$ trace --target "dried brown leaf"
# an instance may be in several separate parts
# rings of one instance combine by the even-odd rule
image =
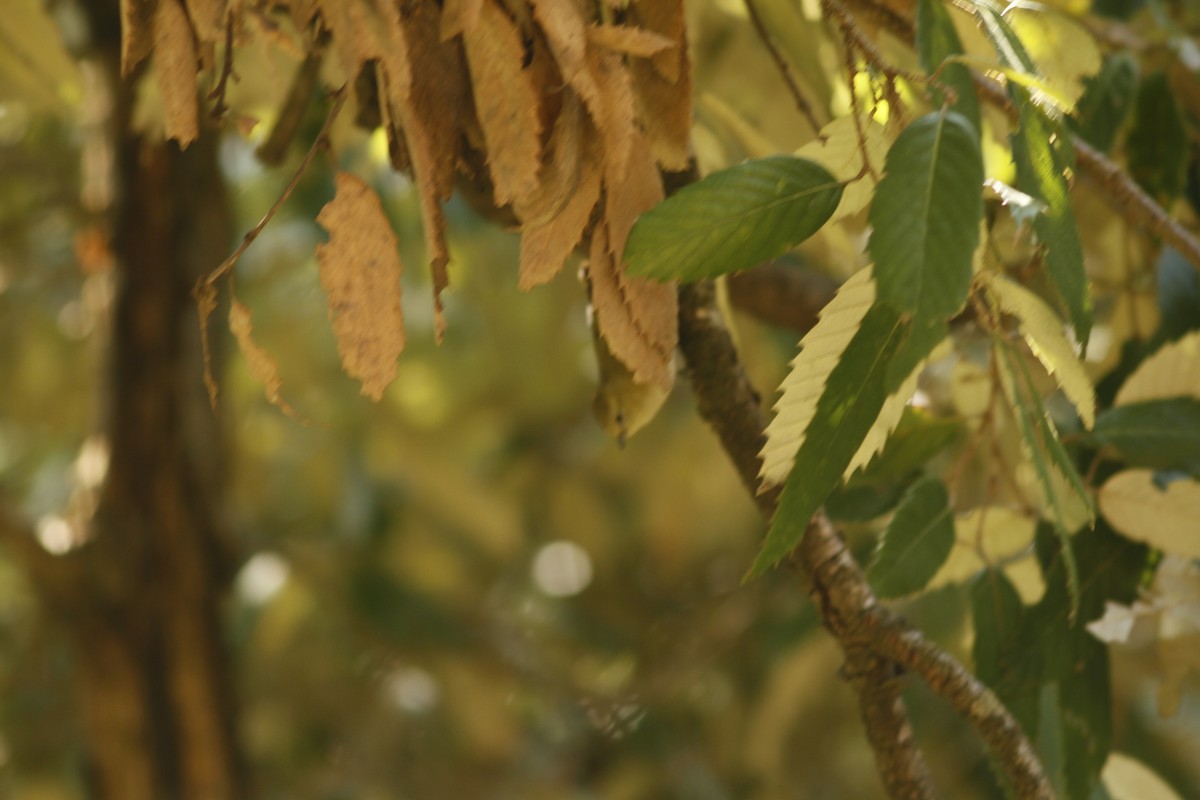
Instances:
[[[621,257],[630,231],[638,216],[658,204],[664,197],[662,182],[653,156],[645,139],[635,130],[631,137],[628,157],[623,165],[618,167],[610,160],[605,164],[605,185],[606,195],[604,216],[609,230],[609,242],[612,252],[617,258]]]
[[[524,227],[543,225],[561,210],[573,194],[579,178],[585,139],[592,131],[586,124],[586,114],[576,94],[569,87],[563,91],[560,111],[546,147],[546,162],[539,172],[539,184],[535,192],[525,201],[515,206],[516,215]]]
[[[609,249],[603,225],[598,225],[593,234],[587,271],[591,282],[592,302],[598,328],[613,355],[629,368],[636,382],[657,385],[668,392],[674,381],[673,353],[678,337],[674,321],[677,315],[675,288],[668,284],[657,284],[621,276]],[[670,331],[666,331],[660,320],[668,315],[671,319]],[[646,330],[639,325],[639,318],[650,326]],[[622,289],[622,281],[630,288],[628,293]]]
[[[587,39],[589,43],[606,49],[642,58],[647,58],[675,46],[675,42],[671,39],[651,31],[635,27],[622,25],[600,24],[587,27]]]
[[[686,36],[681,4],[660,2],[638,4],[635,8],[636,15],[643,26],[672,41],[672,48],[653,55],[649,63],[640,59],[630,64],[636,110],[646,139],[658,163],[668,170],[684,170],[689,163],[692,116],[692,88],[690,64],[687,53]]]
[[[587,105],[603,139],[607,176],[624,172],[634,140],[638,135],[636,124],[631,79],[623,58],[620,54],[598,48],[589,48],[587,54],[588,70],[594,82],[601,89],[597,103]]]
[[[226,17],[226,0],[185,0],[188,14],[199,41],[208,44],[218,43],[224,39],[224,28]]]
[[[599,165],[593,158],[583,162],[582,171],[573,193],[562,210],[540,225],[526,225],[521,233],[519,286],[523,290],[528,290],[535,286],[549,281],[557,274],[582,238],[600,195],[602,176]]]
[[[665,50],[651,56],[651,63],[667,82],[675,84],[687,76],[688,64],[686,45],[686,24],[683,0],[635,0],[632,7],[633,17],[640,27],[648,31],[661,35],[678,45],[678,49]]]
[[[565,81],[576,91],[594,116],[599,113],[600,89],[587,65],[587,28],[586,17],[580,0],[531,0],[535,17],[540,24],[551,52]]]
[[[478,21],[483,0],[445,0],[441,14],[439,37],[444,43],[468,30],[472,30]]]
[[[290,416],[299,416],[282,397],[281,392],[282,381],[278,373],[278,364],[270,354],[257,343],[253,337],[253,325],[249,309],[235,297],[231,303],[229,319],[230,329],[234,335],[240,350],[246,360],[251,373],[264,387],[264,394],[269,402]],[[215,403],[215,394],[210,394],[210,398]],[[210,393],[214,390],[210,387]]]
[[[469,79],[460,49],[455,44],[439,41],[439,20],[430,4],[421,3],[403,18],[392,5],[384,19],[388,54],[381,90],[391,103],[390,116],[400,127],[407,157],[419,194],[425,238],[431,268],[435,311],[435,337],[441,342],[445,326],[441,296],[448,284],[449,253],[445,237],[446,222],[441,202],[451,196],[458,157],[460,131],[469,116],[465,101]]]
[[[359,0],[319,0],[318,7],[326,26],[331,32],[332,45],[348,76],[354,78],[368,61],[384,59],[386,50],[378,34],[379,26],[377,16]],[[397,81],[400,76],[392,75]]]
[[[121,48],[121,77],[128,77],[133,71],[151,52],[154,42],[154,24],[157,0],[120,0],[120,11],[122,35]]]
[[[376,195],[362,180],[348,173],[340,172],[335,177],[335,198],[322,208],[316,220],[330,235],[329,243],[317,246],[317,254],[321,284],[328,296],[330,316],[344,370],[362,383],[362,393],[378,402],[396,373],[396,361],[405,343],[400,281],[402,268],[395,235]]]
[[[463,38],[470,72],[477,116],[484,135],[497,206],[523,201],[537,188],[537,174],[540,164],[542,124],[539,113],[539,91],[524,66],[526,51],[520,32],[495,0],[484,0],[478,22],[472,29],[464,31]]]
[[[198,137],[197,72],[197,58],[195,37],[185,11],[177,0],[160,0],[154,19],[154,63],[163,107],[166,138],[177,140],[181,148],[185,148]]]

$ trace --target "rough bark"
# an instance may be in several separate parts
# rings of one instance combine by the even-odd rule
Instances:
[[[92,38],[86,56],[104,73],[114,101],[109,140],[115,154],[115,203],[111,215],[116,294],[111,326],[104,407],[110,462],[87,544],[34,570],[50,576],[68,571],[75,580],[35,580],[51,616],[61,625],[72,646],[86,745],[90,796],[103,800],[233,800],[244,795],[244,774],[235,739],[235,711],[229,662],[221,630],[222,605],[231,565],[214,512],[219,435],[205,398],[191,289],[198,275],[222,259],[231,239],[231,216],[218,169],[216,136],[209,132],[183,152],[153,133],[140,134],[131,129],[133,87],[118,76],[120,37],[116,2],[87,3]]]

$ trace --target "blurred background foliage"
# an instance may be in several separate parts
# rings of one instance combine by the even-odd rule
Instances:
[[[581,285],[570,272],[528,295],[516,289],[517,240],[455,200],[448,206],[453,253],[446,340],[435,346],[416,197],[409,182],[385,169],[381,141],[351,129],[348,114],[334,136],[337,164],[369,179],[382,196],[402,242],[409,340],[394,384],[375,406],[341,372],[312,250],[325,236],[312,220],[332,194],[332,159],[320,159],[236,269],[236,293],[253,311],[258,341],[279,361],[285,398],[307,422],[290,419],[269,403],[230,343],[220,376],[226,491],[219,516],[239,543],[241,560],[226,616],[241,713],[240,738],[258,797],[282,798],[872,798],[883,794],[833,640],[823,634],[798,580],[783,570],[745,587],[739,583],[765,528],[681,381],[662,415],[622,450],[606,438],[588,412],[597,374]],[[113,280],[80,199],[97,110],[89,106],[88,75],[61,47],[73,24],[69,5],[15,0],[0,17],[0,485],[36,524],[46,547],[103,473],[100,392]],[[0,553],[0,796],[45,800],[85,797],[84,766],[68,651],[14,563]],[[775,69],[736,1],[716,0],[691,8],[699,157],[709,169],[764,148],[788,151],[815,134],[782,91]],[[279,195],[324,118],[320,102],[282,167],[265,169],[253,157],[293,67],[265,50],[240,53],[236,108],[254,108],[260,123],[249,141],[229,134],[220,161],[244,231]],[[1200,796],[1200,703],[1193,692],[1172,721],[1156,718],[1148,654],[1118,654],[1115,664],[1117,747],[1150,763],[1189,796]],[[950,710],[917,687],[909,690],[917,731],[947,798],[995,797],[986,759]],[[844,114],[848,97],[838,52],[819,35],[812,7],[779,1],[759,4],[819,109]],[[904,606],[904,612],[962,659],[970,653],[963,590],[949,586]],[[796,336],[739,315],[736,321],[751,375],[768,397],[794,352]],[[861,223],[815,238],[800,255],[840,278],[861,260]],[[873,530],[864,525],[849,531],[861,555],[870,552]]]

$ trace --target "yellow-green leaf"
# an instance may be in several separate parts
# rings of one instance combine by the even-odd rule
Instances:
[[[1094,38],[1083,26],[1066,15],[1036,3],[1023,2],[1012,4],[1003,16],[1019,38],[1045,81],[1053,87],[1055,95],[1065,103],[1064,110],[1070,111],[1085,91],[1083,79],[1097,73],[1101,66],[1101,56]]]
[[[1164,346],[1143,361],[1125,381],[1118,392],[1114,401],[1115,406],[1129,405],[1141,402],[1181,396],[1200,398],[1200,332],[1194,332]]]
[[[870,269],[864,269],[854,275],[840,287],[835,297],[822,311],[818,322],[800,342],[801,350],[791,364],[791,370],[780,386],[781,396],[775,406],[776,415],[766,429],[767,441],[760,455],[763,462],[760,475],[764,489],[785,481],[811,421],[829,376],[875,299],[875,288]]]
[[[1017,319],[1021,333],[1031,350],[1074,405],[1086,428],[1094,426],[1096,409],[1094,388],[1074,348],[1065,335],[1063,322],[1051,308],[1034,293],[1017,283],[997,274],[989,273],[984,276],[985,284],[1001,310]]]
[[[1101,512],[1114,528],[1129,538],[1149,545],[1165,552],[1188,558],[1200,558],[1200,528],[1196,525],[1200,517],[1200,482],[1187,479],[1173,481],[1163,489],[1156,484],[1153,470],[1138,469],[1120,472],[1108,480],[1100,490],[1098,499]]]
[[[860,118],[862,133],[861,139],[853,116],[846,116],[834,120],[823,127],[818,137],[795,152],[795,156],[810,160],[823,166],[837,179],[846,183],[840,203],[830,218],[830,222],[856,214],[866,207],[874,195],[876,184],[869,171],[864,172],[863,154],[864,150],[870,166],[877,176],[882,171],[891,142],[884,127],[871,119]]]

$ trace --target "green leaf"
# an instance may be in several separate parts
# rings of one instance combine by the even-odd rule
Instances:
[[[949,57],[964,54],[964,49],[946,9],[940,0],[919,0],[916,34],[918,51],[923,69],[931,75],[940,68],[938,79],[954,90],[957,97],[952,109],[963,115],[972,125],[976,131],[980,131],[980,116],[978,99],[969,67],[959,63],[942,63]],[[941,105],[947,101],[942,92],[933,85],[934,105]]]
[[[1168,208],[1183,191],[1189,152],[1189,139],[1185,123],[1166,74],[1161,71],[1145,77],[1138,89],[1133,124],[1126,142],[1129,172],[1142,187],[1161,205]]]
[[[1098,415],[1095,427],[1089,439],[1097,445],[1110,448],[1128,465],[1163,470],[1182,469],[1200,477],[1200,399],[1189,397],[1178,397],[1113,407]]]
[[[816,412],[818,403],[832,373],[875,301],[875,287],[871,277],[872,270],[868,268],[855,273],[838,290],[835,296],[820,312],[818,322],[801,340],[800,351],[790,364],[791,369],[779,387],[781,395],[775,406],[776,415],[767,426],[765,443],[760,454],[762,463],[760,477],[764,488],[780,484],[786,480]]]
[[[975,632],[972,653],[977,676],[989,686],[1012,684],[1017,685],[1026,681],[1026,677],[1017,677],[1015,673],[1018,668],[1017,657],[1021,655],[1017,648],[1024,608],[1017,590],[1001,569],[987,569],[976,576],[970,584],[971,607]]]
[[[1021,434],[1024,450],[1032,463],[1049,512],[1049,517],[1062,545],[1070,594],[1074,608],[1079,598],[1079,576],[1069,544],[1069,537],[1082,524],[1071,506],[1073,499],[1069,493],[1075,493],[1074,502],[1081,502],[1090,517],[1094,517],[1091,500],[1042,405],[1025,364],[1006,342],[998,341],[995,350],[1002,386]]]
[[[778,256],[819,230],[838,206],[844,187],[823,167],[808,160],[785,156],[775,156],[746,162],[712,174],[684,188],[638,218],[630,234],[624,256],[629,274],[661,280],[697,280],[741,270]]]
[[[1103,152],[1111,150],[1118,132],[1132,109],[1137,86],[1138,70],[1136,61],[1127,53],[1117,53],[1106,59],[1099,73],[1086,81],[1086,88],[1069,123],[1079,136]]]
[[[938,112],[921,117],[903,131],[889,151],[885,174],[878,187],[869,215],[873,231],[867,248],[875,262],[875,275],[879,299],[920,320],[930,322],[947,319],[961,309],[966,300],[972,276],[972,256],[979,240],[979,222],[982,215],[983,164],[978,133],[967,119],[955,112]]]
[[[1103,615],[1105,601],[1131,602],[1147,559],[1147,548],[1124,540],[1101,522],[1095,529],[1073,536],[1068,545],[1081,575],[1078,613],[1073,616],[1064,573],[1065,553],[1048,523],[1038,527],[1037,550],[1047,589],[1039,603],[1022,610],[1011,585],[999,573],[987,573],[972,586],[972,608],[975,620],[975,661],[978,677],[994,689],[1044,755],[1056,750],[1059,786],[1070,800],[1088,800],[1112,743],[1111,691],[1107,648],[1086,630],[1085,624]]]
[[[1083,259],[1083,254],[1064,170],[1071,166],[1069,136],[1062,126],[1054,123],[1034,104],[1027,91],[1020,87],[1010,86],[1010,93],[1019,110],[1020,127],[1013,139],[1013,152],[1017,167],[1018,187],[1046,204],[1046,210],[1034,220],[1035,232],[1046,247],[1045,263],[1048,274],[1067,310],[1078,340],[1086,347],[1092,323],[1092,299]]]
[[[946,560],[955,541],[953,517],[945,487],[938,479],[927,477],[914,484],[909,490],[883,534],[867,576],[872,586],[881,597],[894,598],[917,592],[923,588]]]
[[[841,480],[844,471],[879,414],[887,395],[885,385],[888,364],[904,339],[908,327],[894,309],[877,303],[869,310],[829,376],[787,481],[765,542],[746,578],[757,577],[779,562],[799,543],[813,514]]]
[[[899,423],[879,456],[870,462],[867,467],[847,482],[847,487],[877,485],[902,480],[920,468],[959,437],[964,429],[962,421],[936,417],[924,411],[907,406]]]

